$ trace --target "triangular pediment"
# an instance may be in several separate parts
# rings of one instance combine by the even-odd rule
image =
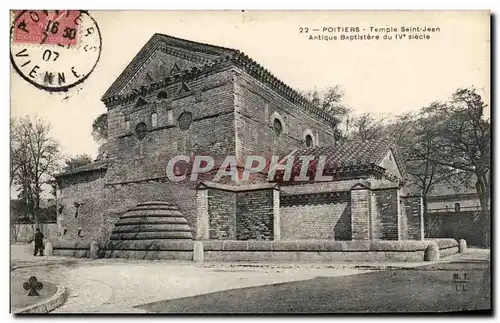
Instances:
[[[179,73],[181,70],[177,63],[174,62],[174,63],[170,71],[170,74],[173,75]]]
[[[182,82],[179,92],[179,94],[184,94],[182,93],[190,92],[191,90],[191,89],[187,83],[186,82]]]
[[[135,89],[160,81],[168,76],[196,66],[200,66],[236,52],[236,50],[186,40],[160,34],[155,34],[143,47],[108,89],[102,98],[103,100],[110,97],[131,92]]]
[[[139,98],[136,103],[135,106],[136,108],[144,105],[147,105],[148,103],[144,98],[140,97]]]
[[[387,172],[394,176],[398,177],[399,179],[403,179],[403,174],[401,169],[400,168],[400,162],[399,164],[393,149],[395,148],[392,148],[387,151],[385,155],[378,164],[378,166],[385,168]]]

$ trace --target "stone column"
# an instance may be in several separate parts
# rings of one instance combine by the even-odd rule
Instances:
[[[365,186],[360,184],[356,184],[351,190],[351,218],[352,236],[352,240],[368,240],[371,238],[370,229],[370,208],[371,190]]]
[[[406,212],[408,231],[408,239],[417,240],[424,240],[425,233],[424,228],[423,199],[421,195],[405,196],[404,201]]]
[[[45,243],[45,247],[44,254],[46,256],[53,256],[53,247],[52,242],[49,241]]]
[[[280,228],[280,192],[278,188],[273,189],[273,240],[279,240],[281,239]]]
[[[205,240],[209,239],[209,226],[208,203],[208,188],[199,188],[197,191],[197,229],[196,240]]]

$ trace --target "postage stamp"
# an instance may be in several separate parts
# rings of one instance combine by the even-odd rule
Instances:
[[[83,82],[89,77],[98,63],[101,55],[102,40],[98,24],[86,11],[78,10],[25,10],[21,11],[14,11],[14,17],[11,29],[11,51],[10,55],[12,64],[17,73],[26,81],[40,89],[52,92],[66,91]]]

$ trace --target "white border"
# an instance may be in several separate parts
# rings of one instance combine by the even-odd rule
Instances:
[[[386,10],[390,9],[407,10],[480,10],[489,9],[498,15],[500,1],[494,0],[454,1],[432,0],[408,1],[385,1],[353,0],[333,3],[322,0],[292,1],[281,2],[264,0],[230,1],[151,1],[147,0],[137,1],[123,1],[111,3],[100,0],[74,1],[70,2],[58,0],[44,1],[27,0],[22,2],[23,9],[41,9],[50,8],[75,9],[92,8],[92,10],[103,10],[118,9],[125,10],[166,9],[175,10],[184,9],[201,10],[206,9],[231,10],[274,9],[299,10],[326,9],[345,10],[349,9],[362,10]],[[5,184],[2,194],[3,221],[9,221],[8,213],[10,188],[7,187],[8,179],[7,169],[9,162],[9,157],[6,153],[9,145],[9,108],[10,82],[9,78],[3,77],[1,83],[3,107],[0,111],[3,124],[0,142],[2,150],[0,168],[5,171],[0,172],[2,178],[1,182]],[[9,224],[3,226],[4,232],[5,245],[1,259],[5,262],[1,267],[5,281],[8,279],[10,265],[9,260]],[[4,28],[10,24],[8,9],[19,6],[20,2],[4,1],[1,6],[5,8],[1,17]],[[9,43],[7,39],[2,43],[2,52],[5,58],[2,75],[10,75],[10,61],[7,57]],[[5,307],[9,306],[9,295],[4,288],[2,295],[2,303]],[[194,319],[183,317],[165,317],[168,321],[182,319],[183,321]],[[370,317],[370,321],[386,321],[389,317]],[[14,317],[3,310],[4,319],[13,321]],[[492,215],[495,219],[495,233],[499,232],[498,228],[500,221],[496,216]],[[405,320],[426,319],[425,317],[398,317]],[[250,320],[262,321],[271,319],[268,317],[255,317]],[[51,320],[50,316],[43,318],[37,317],[36,320]],[[326,319],[343,320],[339,317],[325,317]],[[289,321],[290,317],[272,318]],[[299,317],[294,319],[306,320],[310,317]],[[498,33],[495,33],[495,43],[498,43]],[[500,201],[497,195],[498,191],[495,190],[495,200]],[[7,38],[9,33],[6,31],[2,34]],[[496,251],[498,239],[494,239]],[[232,321],[240,318],[225,318]],[[108,317],[99,317],[99,321]],[[130,317],[135,321],[139,317]],[[493,90],[497,93],[498,85]],[[65,316],[64,320],[73,319]],[[497,100],[491,104],[496,106]],[[497,304],[491,304],[498,309]],[[447,319],[454,320],[454,316]],[[496,146],[494,151],[499,152]],[[495,29],[498,25],[497,18]],[[496,76],[497,69],[493,72]],[[495,125],[497,120],[492,120]],[[34,320],[24,318],[28,321]],[[358,317],[354,320],[362,319]]]

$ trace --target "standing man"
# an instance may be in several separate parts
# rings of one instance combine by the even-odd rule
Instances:
[[[44,250],[43,240],[44,236],[42,232],[41,232],[39,228],[36,228],[35,239],[34,237],[35,243],[34,256],[37,256],[39,250],[40,252],[40,256],[43,256],[43,248]]]

